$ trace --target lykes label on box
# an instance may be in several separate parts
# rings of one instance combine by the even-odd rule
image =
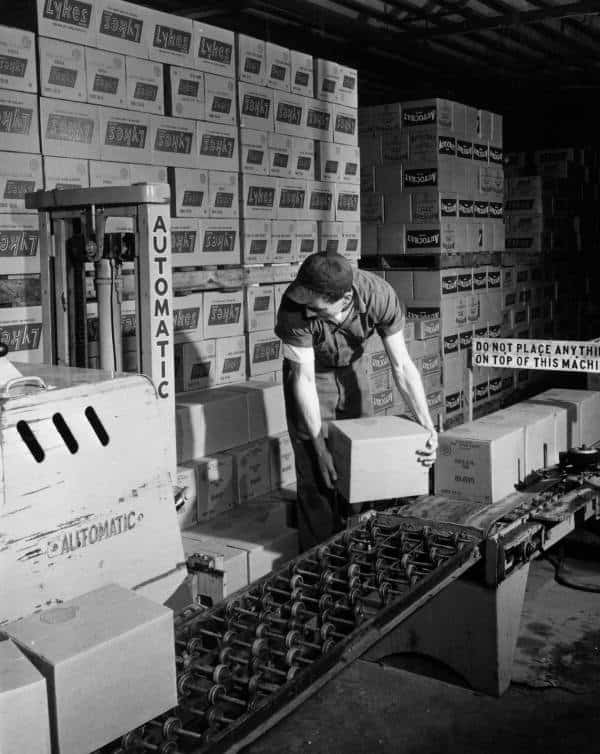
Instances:
[[[45,155],[90,159],[99,158],[99,124],[97,107],[81,103],[69,103],[46,98],[40,98],[40,120],[42,132],[42,147]]]
[[[236,72],[234,42],[234,33],[228,30],[223,29],[201,22],[193,21],[193,50],[195,57],[194,68],[209,73],[213,73],[234,78]]]
[[[203,339],[203,293],[193,293],[185,296],[176,296],[173,301],[173,327],[175,338],[175,343],[184,343],[187,341],[197,341]]]
[[[193,21],[182,16],[152,11],[146,11],[146,27],[145,32],[149,58],[162,63],[192,67],[194,61],[192,53]]]
[[[210,291],[205,292],[203,313],[204,319],[204,337],[229,337],[243,334],[243,320],[242,313],[243,299],[242,290],[232,292]]]
[[[333,141],[333,106],[320,100],[307,100],[305,135],[316,140],[329,141]]]
[[[305,211],[307,203],[307,187],[304,182],[291,179],[277,179],[277,201],[276,216],[278,220],[300,220],[304,218],[306,213]]]
[[[0,342],[5,344],[15,361],[41,362],[42,350],[42,325],[41,306],[12,309],[3,309],[0,313]]]
[[[251,376],[263,374],[279,369],[281,365],[281,341],[271,332],[265,332],[248,333],[249,370]]]
[[[239,157],[237,143],[238,129],[233,126],[204,122],[198,122],[198,136],[197,136],[199,159],[198,167],[211,170],[219,170],[236,172],[239,168]]]
[[[356,221],[360,222],[360,187],[356,184],[341,184],[336,184],[335,200],[336,198],[335,219],[338,221]]]
[[[152,116],[152,140],[153,160],[154,164],[176,167],[197,167],[196,121],[179,118],[171,118]]]
[[[239,102],[240,126],[244,128],[249,128],[268,131],[274,131],[273,108],[274,110],[273,90],[263,87],[254,86],[249,84],[239,83]]]
[[[141,163],[150,162],[149,141],[149,127],[148,116],[142,113],[135,113],[117,109],[103,107],[99,109],[100,119],[100,156],[102,160]]]
[[[240,265],[239,220],[226,218],[214,218],[200,221],[200,265]]]
[[[0,270],[2,274],[40,273],[39,247],[39,226],[37,216],[29,214],[0,214]]]
[[[273,177],[248,175],[244,174],[241,179],[242,192],[241,203],[243,217],[251,219],[270,219],[273,217],[278,184],[278,179]]]
[[[3,150],[23,152],[39,152],[38,104],[36,95],[0,90],[0,143]]]
[[[96,42],[96,37],[93,23],[96,13],[93,3],[80,0],[70,0],[70,2],[62,2],[58,0],[38,0],[37,5],[38,34],[67,41],[95,46]]]
[[[312,100],[297,95],[276,91],[274,102],[274,111],[275,131],[277,133],[306,138],[309,135],[313,138],[312,134],[307,134],[306,127],[306,118],[308,105]]]
[[[106,0],[98,5],[94,21],[95,31],[95,40],[83,43],[93,46],[97,46],[101,49],[135,56],[139,58],[148,58],[148,48],[145,33],[147,10],[131,3],[120,0]]]
[[[317,220],[328,221],[333,220],[335,212],[334,207],[333,184],[318,182],[308,184],[308,209],[310,219]]]
[[[333,137],[334,142],[351,146],[356,146],[358,142],[357,110],[339,105],[335,105],[334,110]]]
[[[190,218],[171,218],[171,242],[172,264],[175,266],[194,266],[200,264],[199,241],[199,220]]]

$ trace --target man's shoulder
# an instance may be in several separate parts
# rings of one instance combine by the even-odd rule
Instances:
[[[354,270],[354,284],[360,293],[367,296],[384,292],[388,293],[393,290],[390,284],[381,276],[367,270],[359,269]]]

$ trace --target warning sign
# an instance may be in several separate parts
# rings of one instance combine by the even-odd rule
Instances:
[[[473,338],[473,366],[558,371],[566,371],[586,373],[600,373],[600,342],[594,341],[523,340],[492,338]]]

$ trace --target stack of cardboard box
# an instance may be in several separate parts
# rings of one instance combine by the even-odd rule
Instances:
[[[363,255],[493,251],[504,248],[502,216],[503,176],[502,159],[502,117],[492,113],[443,99],[433,99],[360,109],[360,142],[362,158],[363,222]]]
[[[0,26],[0,340],[8,346],[11,356],[20,361],[40,362],[42,357],[41,290],[38,222],[37,213],[25,210],[25,193],[42,188],[42,162],[40,154],[39,124],[35,38],[32,33]]]

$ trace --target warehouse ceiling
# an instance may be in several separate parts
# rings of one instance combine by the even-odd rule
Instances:
[[[582,142],[596,139],[597,125],[591,114],[600,91],[600,0],[360,0],[157,0],[139,0],[139,4],[187,16],[342,62],[359,69],[359,103],[364,105],[434,96],[446,96],[512,115],[507,133],[509,139],[533,140],[545,146],[575,135]],[[19,3],[2,2],[9,17],[19,13]]]

